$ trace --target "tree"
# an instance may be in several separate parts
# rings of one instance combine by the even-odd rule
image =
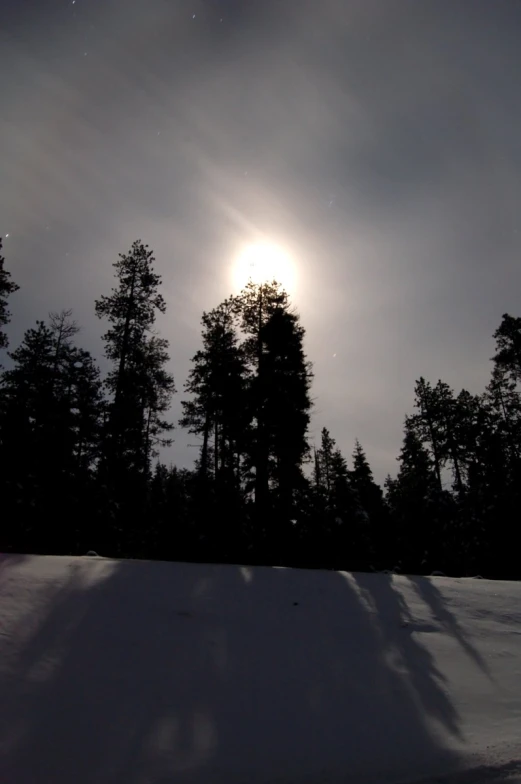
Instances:
[[[69,318],[70,312],[50,315],[50,326],[41,321],[27,331],[19,348],[10,354],[12,366],[3,376],[1,393],[1,452],[5,471],[2,478],[4,483],[4,502],[10,510],[9,519],[23,521],[23,527],[11,528],[9,545],[14,548],[27,547],[26,534],[30,530],[32,547],[37,546],[39,552],[71,552],[82,538],[84,525],[92,522],[88,513],[92,468],[97,455],[102,407],[101,385],[98,371],[90,355],[71,343],[77,327]]]
[[[241,463],[246,432],[248,428],[247,392],[248,376],[245,357],[235,327],[235,316],[233,304],[229,299],[210,312],[203,314],[202,321],[203,329],[202,333],[203,347],[192,359],[192,368],[185,386],[186,392],[193,396],[192,400],[182,402],[184,414],[179,424],[203,439],[199,464],[203,477],[207,478],[210,472],[220,489],[227,485],[239,488],[241,478]],[[213,439],[212,466],[209,460],[209,444]]]
[[[428,445],[433,462],[437,482],[440,492],[442,489],[442,457],[441,450],[442,436],[440,430],[440,424],[438,420],[435,402],[435,396],[431,385],[422,376],[415,384],[415,406],[419,412],[413,420],[412,418],[410,424],[416,428],[421,443]]]
[[[502,323],[493,336],[496,341],[496,353],[493,359],[497,366],[505,369],[512,379],[518,382],[521,382],[521,318],[512,317],[508,314],[504,314],[502,318]]]
[[[183,412],[180,425],[201,438],[201,446],[196,475],[197,492],[191,509],[204,533],[205,546],[222,555],[222,560],[229,560],[243,538],[243,500],[248,488],[244,486],[243,457],[250,424],[247,393],[248,375],[245,357],[237,334],[235,309],[232,300],[227,300],[202,316],[202,348],[194,356],[185,389],[193,398],[182,402]],[[223,521],[219,528],[215,524],[216,519]]]
[[[372,471],[363,448],[357,438],[353,455],[353,467],[350,474],[351,485],[356,494],[359,504],[356,521],[355,538],[353,547],[357,560],[357,567],[366,569],[379,563],[381,559],[387,557],[385,545],[387,532],[387,524],[386,509],[381,488],[374,480]]]
[[[265,440],[268,446],[269,456],[268,470],[274,493],[275,506],[281,518],[287,521],[294,516],[294,494],[301,481],[303,463],[309,452],[307,434],[310,418],[311,401],[309,392],[312,378],[311,366],[305,356],[303,344],[305,332],[297,314],[281,307],[274,310],[263,330],[265,353],[263,360],[264,379],[261,384],[267,393],[264,398],[262,415],[265,428]]]
[[[252,373],[250,388],[250,402],[251,418],[254,424],[248,450],[250,466],[255,472],[255,503],[258,516],[261,520],[267,512],[269,504],[269,438],[266,405],[270,396],[269,381],[266,366],[265,328],[276,309],[287,310],[289,301],[287,293],[276,283],[256,285],[250,281],[240,295],[232,299],[240,321],[240,325],[246,337],[243,344],[243,349]]]
[[[464,389],[456,398],[452,389],[444,382],[439,380],[434,388],[421,377],[415,387],[415,406],[419,412],[416,416],[411,418],[410,423],[415,429],[422,443],[428,445],[440,491],[443,489],[442,471],[448,464],[452,470],[455,490],[460,494],[464,493],[467,468],[468,448],[475,434],[473,422],[480,402]]]
[[[145,339],[136,354],[136,367],[137,371],[134,375],[135,388],[140,394],[140,413],[142,438],[138,448],[142,455],[142,470],[145,475],[149,475],[151,459],[158,456],[158,447],[166,447],[171,445],[172,439],[168,435],[174,428],[174,424],[163,418],[170,407],[172,396],[176,391],[173,375],[168,372],[165,366],[169,362],[168,341],[155,335]]]
[[[352,485],[351,476],[345,459],[328,429],[324,427],[321,432],[321,444],[319,450],[315,449],[314,458],[314,495],[312,499],[314,515],[314,533],[312,546],[316,553],[317,561],[330,568],[350,568],[356,564],[360,554],[356,552],[357,544],[357,532],[362,513],[358,496]]]
[[[311,406],[309,391],[312,375],[310,363],[306,359],[303,346],[305,332],[296,313],[290,310],[288,296],[277,283],[256,285],[250,282],[239,296],[233,300],[245,338],[243,348],[251,374],[249,389],[249,403],[252,426],[247,451],[249,464],[255,473],[255,502],[259,524],[266,525],[266,513],[273,504],[280,517],[288,522],[292,513],[294,494],[302,479],[301,467],[309,449],[306,436]]]
[[[166,313],[166,304],[158,289],[162,280],[153,270],[153,253],[139,240],[134,242],[128,254],[119,256],[119,260],[114,263],[118,285],[109,296],[103,295],[95,304],[96,316],[108,319],[110,327],[103,337],[106,357],[114,364],[106,380],[106,385],[112,397],[105,435],[104,457],[109,473],[126,483],[130,477],[128,470],[147,478],[155,444],[161,443],[162,433],[173,428],[163,418],[175,389],[173,377],[166,371],[168,342],[152,333],[157,313]]]
[[[315,484],[317,488],[323,491],[328,499],[331,492],[332,482],[333,477],[332,472],[333,455],[336,444],[335,440],[332,438],[328,429],[324,427],[321,432],[321,444],[319,450],[315,450]]]
[[[521,391],[517,389],[516,383],[509,375],[505,367],[500,364],[495,364],[490,381],[483,397],[483,405],[496,427],[504,436],[511,466],[518,463],[521,455]]]
[[[8,347],[8,339],[6,334],[2,328],[8,324],[10,320],[10,313],[8,309],[8,297],[12,294],[19,290],[19,286],[11,280],[11,273],[5,269],[5,260],[2,254],[2,239],[0,236],[0,349],[4,349]]]
[[[408,573],[423,572],[441,567],[439,557],[443,535],[442,522],[439,517],[440,508],[438,503],[439,487],[432,457],[422,442],[414,423],[414,418],[408,417],[405,421],[403,445],[399,456],[400,468],[395,480],[388,479],[386,483],[388,504],[390,509],[394,539],[391,556],[395,564]]]
[[[195,489],[194,472],[172,466],[168,467],[158,462],[151,474],[149,485],[149,501],[147,511],[147,524],[138,533],[138,539],[134,547],[141,557],[165,560],[175,560],[180,561],[201,559],[202,549],[191,508]]]

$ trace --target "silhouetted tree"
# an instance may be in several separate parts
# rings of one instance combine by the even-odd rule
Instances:
[[[381,551],[381,542],[386,533],[386,509],[381,488],[374,480],[372,471],[363,448],[357,438],[353,455],[353,467],[350,474],[351,485],[356,494],[359,504],[357,512],[353,549],[356,554],[356,569],[363,569],[374,568],[383,555]]]
[[[200,469],[203,476],[211,474],[219,487],[231,485],[238,489],[241,479],[241,462],[245,432],[248,428],[247,391],[248,376],[245,358],[235,326],[235,315],[232,302],[227,300],[210,312],[203,314],[203,348],[192,358],[192,367],[185,389],[194,398],[182,402],[184,414],[180,422],[181,426],[202,438]],[[213,447],[211,465],[209,459],[209,448],[211,442]]]
[[[503,368],[510,376],[514,380],[518,382],[521,381],[521,318],[503,314],[501,325],[494,334],[496,342],[496,353],[494,357],[494,361],[497,367]]]
[[[192,359],[192,365],[185,389],[193,398],[182,402],[184,412],[179,424],[201,438],[201,449],[197,465],[198,498],[193,508],[201,525],[205,525],[209,518],[221,519],[221,527],[214,526],[204,534],[207,545],[213,540],[213,549],[227,559],[236,551],[243,533],[241,524],[244,488],[243,458],[250,426],[250,417],[248,391],[249,375],[236,327],[236,310],[232,300],[226,300],[217,307],[202,316],[202,347]]]
[[[358,529],[363,513],[358,496],[352,485],[351,477],[346,461],[327,428],[321,430],[321,445],[314,455],[314,484],[315,496],[314,500],[315,530],[312,545],[323,566],[348,569],[351,563],[355,564],[360,555],[356,550]]]
[[[19,290],[19,286],[11,280],[11,273],[5,267],[5,260],[2,254],[2,239],[0,236],[0,349],[5,349],[8,345],[8,339],[6,334],[2,328],[10,322],[10,313],[8,309],[8,300],[9,296]]]
[[[397,477],[386,481],[387,499],[391,514],[394,543],[389,554],[389,565],[399,565],[401,570],[410,573],[423,572],[441,568],[440,563],[440,555],[443,543],[443,530],[444,522],[441,518],[442,509],[439,500],[440,491],[432,457],[422,442],[415,427],[413,418],[406,418],[403,444],[399,458],[400,467]]]
[[[118,285],[109,296],[103,295],[95,304],[97,317],[109,320],[110,327],[103,337],[106,357],[114,364],[105,382],[112,397],[106,437],[106,451],[110,461],[138,472],[147,473],[153,422],[154,438],[159,438],[161,432],[171,428],[160,417],[168,408],[169,397],[174,391],[173,377],[165,370],[168,342],[152,334],[157,312],[165,314],[166,304],[158,289],[162,280],[153,270],[154,256],[139,240],[134,242],[128,254],[120,256],[114,264]]]
[[[310,363],[306,359],[303,343],[305,332],[299,321],[298,315],[283,308],[277,308],[264,326],[265,353],[263,369],[264,375],[264,388],[267,392],[263,402],[263,409],[269,453],[269,472],[275,497],[275,505],[280,515],[287,521],[293,516],[293,495],[301,480],[303,463],[309,452],[307,437],[311,409],[310,388],[312,375]]]
[[[92,480],[92,468],[97,457],[103,404],[98,370],[89,353],[73,345],[72,338],[78,330],[70,318],[70,311],[50,315],[50,326],[41,321],[27,331],[19,348],[10,354],[13,366],[4,373],[2,384],[1,450],[6,469],[4,476],[4,498],[11,511],[11,518],[24,524],[11,531],[11,546],[24,547],[23,539],[29,531],[34,545],[38,543],[38,552],[73,552],[84,535]]]
[[[102,296],[95,304],[96,316],[108,319],[110,325],[103,337],[106,357],[113,363],[105,382],[110,398],[104,432],[102,455],[99,468],[99,478],[107,498],[113,502],[107,545],[112,551],[121,554],[131,552],[136,542],[141,540],[146,509],[151,458],[157,453],[156,447],[171,442],[167,434],[174,427],[164,417],[175,389],[173,376],[165,369],[168,362],[168,342],[154,334],[154,323],[158,313],[166,313],[166,304],[159,290],[162,278],[154,272],[154,256],[139,239],[125,256],[121,254],[114,264],[117,283],[111,294]]]
[[[266,326],[277,309],[287,310],[289,306],[289,297],[277,283],[259,285],[249,282],[241,294],[233,299],[235,310],[240,319],[240,325],[246,337],[243,343],[243,349],[253,375],[250,386],[250,416],[254,424],[248,446],[249,467],[254,470],[255,502],[259,520],[264,519],[269,507],[270,445],[270,436],[266,410],[270,395],[270,381],[266,364]]]

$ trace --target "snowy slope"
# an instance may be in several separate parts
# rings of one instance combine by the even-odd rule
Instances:
[[[400,782],[451,773],[450,782],[521,781],[521,585],[514,583],[206,565],[113,561],[97,558],[2,556],[0,560],[0,782],[12,784],[244,784],[295,782],[333,784]]]

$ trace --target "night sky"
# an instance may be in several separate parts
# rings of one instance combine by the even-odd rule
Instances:
[[[154,250],[169,309],[159,326],[171,346],[172,367],[180,393],[200,339],[200,315],[233,291],[233,261],[241,247],[260,237],[287,248],[296,262],[298,279],[292,296],[307,331],[306,349],[315,371],[312,440],[325,424],[347,456],[357,436],[365,447],[379,481],[396,469],[404,415],[412,410],[414,380],[422,375],[479,393],[489,380],[494,333],[504,311],[521,316],[521,3],[516,0],[30,0],[4,0],[0,5],[0,226],[7,266],[22,289],[12,298],[11,349],[17,346],[25,329],[50,312],[70,307],[83,328],[78,342],[102,360],[104,324],[94,317],[94,300],[113,286],[112,262],[139,237]],[[178,429],[167,459],[186,466],[196,457],[190,436]],[[171,418],[178,419],[182,394],[176,394]]]

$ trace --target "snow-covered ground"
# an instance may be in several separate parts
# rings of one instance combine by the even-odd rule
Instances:
[[[0,782],[8,784],[279,784],[379,784],[445,776],[458,784],[521,780],[521,584],[466,579],[424,578],[228,566],[118,561],[96,558],[1,556],[0,561]]]

